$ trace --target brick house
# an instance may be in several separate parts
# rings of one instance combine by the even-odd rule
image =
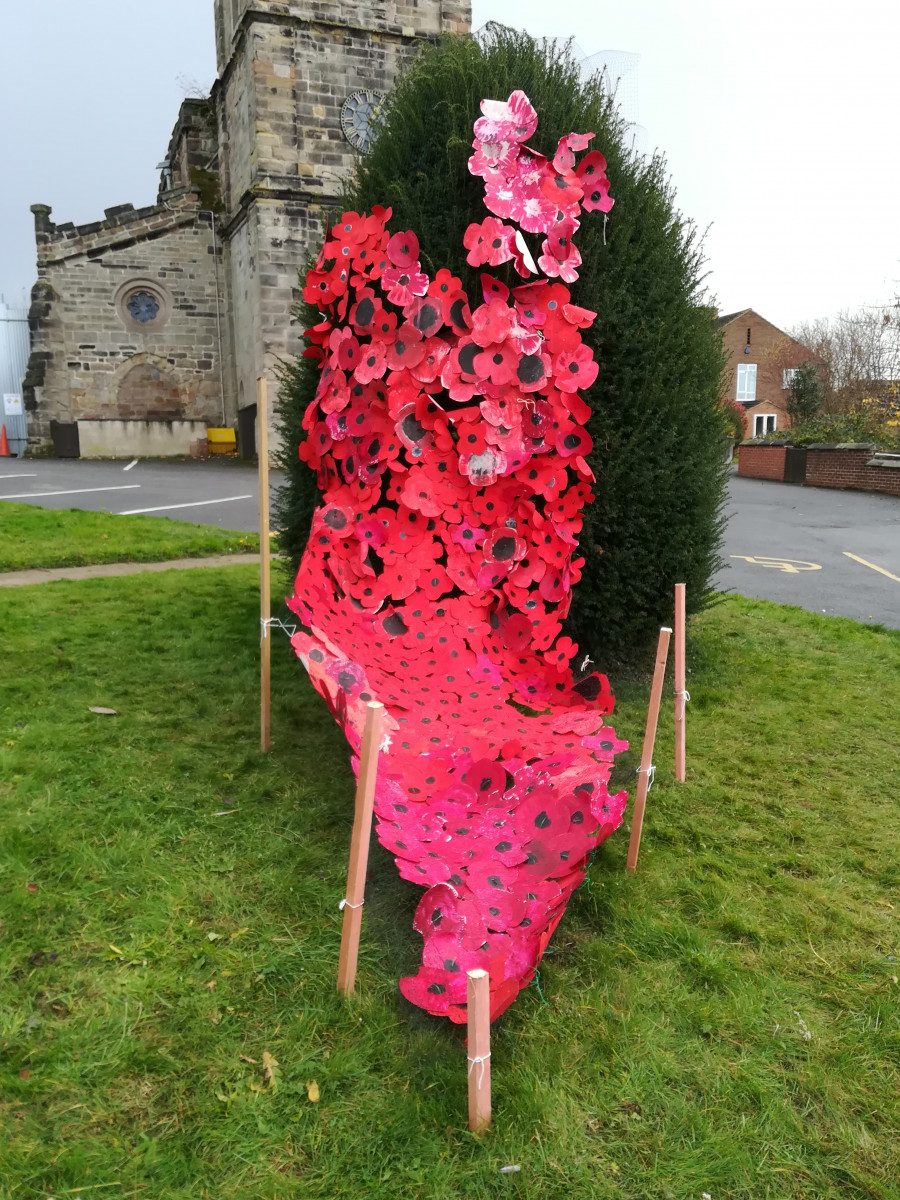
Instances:
[[[754,437],[790,428],[791,421],[787,409],[792,372],[804,362],[817,361],[813,352],[749,308],[718,317],[717,322],[723,334],[723,345],[728,355],[728,365],[723,376],[725,396],[736,400],[744,410],[745,437]]]

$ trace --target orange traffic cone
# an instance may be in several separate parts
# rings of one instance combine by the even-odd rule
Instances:
[[[9,446],[5,425],[4,423],[0,428],[0,457],[4,456],[8,457],[11,456]]]

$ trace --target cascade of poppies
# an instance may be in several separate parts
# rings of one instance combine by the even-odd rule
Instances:
[[[537,129],[537,113],[520,90],[505,101],[483,101],[468,170],[483,178],[488,217],[466,231],[467,262],[476,267],[510,263],[526,282],[512,290],[485,272],[475,304],[448,269],[423,273],[414,231],[388,232],[389,209],[342,214],[307,277],[304,294],[323,317],[306,335],[320,370],[318,390],[305,415],[300,457],[316,472],[322,497],[289,604],[303,624],[291,643],[344,731],[357,759],[367,701],[377,698],[387,707],[375,802],[377,837],[395,858],[401,876],[426,888],[413,923],[424,939],[422,967],[399,983],[404,996],[432,1013],[465,1021],[466,971],[480,966],[490,973],[492,1019],[528,984],[572,892],[583,880],[590,853],[620,825],[627,795],[606,790],[615,755],[627,747],[603,721],[614,706],[608,683],[560,632],[584,560],[576,556],[582,508],[592,500],[587,405],[579,393],[593,384],[599,369],[581,336],[596,314],[572,304],[568,289],[582,261],[573,240],[583,212],[611,210],[604,156],[586,149],[593,134],[562,137],[552,161],[524,145]],[[543,235],[536,263],[522,232]]]

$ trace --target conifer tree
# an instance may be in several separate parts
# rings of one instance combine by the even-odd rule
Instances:
[[[690,612],[707,603],[711,578],[719,566],[725,480],[724,421],[717,399],[724,358],[714,312],[703,301],[703,255],[696,229],[679,213],[662,158],[640,158],[630,150],[628,130],[598,77],[585,81],[570,51],[494,25],[477,39],[445,38],[424,52],[401,77],[373,147],[348,187],[344,208],[365,212],[378,203],[393,207],[392,230],[413,229],[419,238],[423,269],[432,275],[443,266],[453,271],[473,298],[478,294],[480,271],[467,266],[463,236],[470,223],[484,220],[483,183],[467,171],[475,122],[483,97],[504,99],[516,88],[526,92],[539,114],[539,128],[529,145],[552,157],[559,137],[572,131],[595,133],[591,146],[605,154],[615,203],[607,223],[601,213],[585,214],[576,240],[584,263],[571,289],[574,302],[599,314],[583,337],[599,361],[600,377],[584,397],[590,406],[596,501],[586,509],[580,544],[586,564],[571,607],[570,632],[601,666],[640,654],[672,616],[674,582],[686,582]],[[296,456],[302,413],[315,391],[315,365],[301,359],[285,368],[280,409],[289,482],[281,501],[282,549],[296,561],[303,550],[315,501],[315,480]],[[510,264],[494,272],[512,287],[520,282]]]

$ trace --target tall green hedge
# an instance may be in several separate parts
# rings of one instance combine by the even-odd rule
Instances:
[[[724,359],[714,311],[703,304],[703,257],[695,228],[679,214],[662,158],[640,159],[628,149],[629,136],[612,100],[596,79],[585,83],[570,52],[496,25],[478,39],[446,38],[417,59],[398,83],[383,130],[348,189],[346,207],[360,212],[380,203],[393,207],[392,229],[416,230],[426,272],[448,267],[461,277],[471,296],[478,294],[478,272],[466,265],[463,235],[470,222],[484,219],[483,183],[466,170],[481,98],[504,98],[521,87],[536,107],[541,124],[529,144],[551,157],[563,133],[594,131],[593,145],[606,155],[615,205],[605,225],[602,213],[585,214],[576,240],[585,263],[572,290],[574,301],[599,313],[593,327],[583,333],[601,366],[598,380],[588,393],[597,500],[588,508],[580,544],[587,564],[573,601],[570,630],[600,664],[638,655],[671,618],[674,582],[685,582],[691,612],[706,604],[711,577],[718,567],[725,479],[723,416],[716,403]],[[314,498],[314,479],[296,458],[302,412],[315,390],[315,372],[302,362],[286,367],[280,413],[291,480],[281,500],[282,548],[296,560],[304,545]]]

